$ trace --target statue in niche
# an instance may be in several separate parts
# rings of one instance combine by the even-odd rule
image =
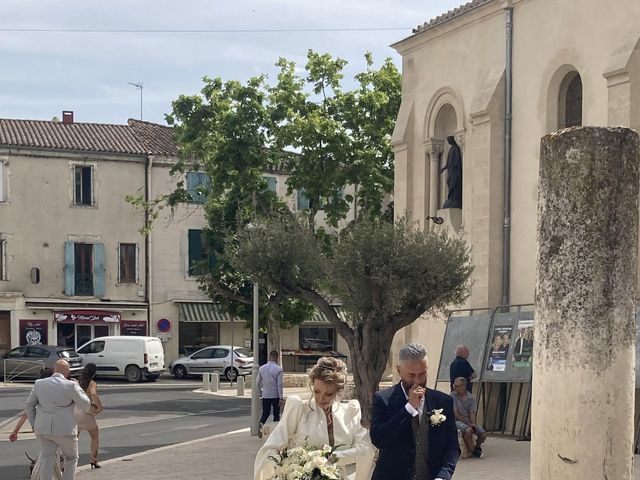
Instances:
[[[460,147],[456,142],[453,136],[447,136],[447,142],[449,143],[450,147],[447,158],[447,162],[440,172],[441,173],[448,169],[447,183],[448,191],[448,196],[443,206],[443,209],[453,208],[462,209],[462,155]]]

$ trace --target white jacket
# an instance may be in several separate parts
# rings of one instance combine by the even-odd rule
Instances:
[[[268,458],[285,446],[291,447],[305,445],[321,447],[329,442],[326,417],[323,411],[315,406],[315,400],[303,401],[299,396],[289,396],[286,401],[285,408],[281,419],[258,452],[254,464],[254,480],[266,480],[273,474],[275,463]],[[335,453],[338,458],[338,465],[343,466],[355,463],[356,468],[355,480],[369,480],[372,473],[374,454],[374,448],[371,443],[367,429],[361,426],[361,412],[359,403],[356,399],[344,402],[336,402],[333,406],[333,422],[334,444],[340,446]]]
[[[76,422],[74,416],[74,406],[85,411],[90,408],[90,400],[77,382],[68,380],[61,374],[55,373],[51,377],[37,380],[26,402],[26,413],[35,433],[41,435],[62,436],[77,435]]]

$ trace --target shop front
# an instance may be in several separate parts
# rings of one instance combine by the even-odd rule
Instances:
[[[80,346],[94,338],[119,334],[119,327],[121,320],[121,313],[90,310],[69,310],[67,311],[58,311],[54,312],[54,323],[56,330],[56,345],[78,349]]]

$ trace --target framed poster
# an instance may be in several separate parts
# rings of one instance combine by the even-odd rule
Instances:
[[[147,322],[144,320],[121,320],[120,325],[120,335],[147,336]]]
[[[19,322],[20,346],[28,345],[47,345],[48,341],[48,320],[20,320]]]
[[[512,364],[513,368],[530,368],[531,366],[533,350],[533,319],[529,320],[519,320],[516,327],[515,338],[512,350]]]
[[[507,360],[510,348],[511,336],[513,328],[512,326],[495,326],[491,336],[491,343],[489,353],[489,357],[486,369],[490,371],[499,372],[505,372]]]

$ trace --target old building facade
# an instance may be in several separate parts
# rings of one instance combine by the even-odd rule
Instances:
[[[468,240],[475,268],[470,298],[462,308],[493,308],[500,305],[529,304],[534,300],[539,141],[548,132],[576,125],[623,126],[640,130],[640,3],[633,0],[567,2],[563,0],[475,0],[417,27],[412,35],[392,46],[403,56],[403,98],[393,138],[396,162],[394,199],[397,217],[406,214],[425,228],[443,228]],[[446,194],[446,173],[440,173],[448,154],[447,136],[454,136],[463,151],[463,203],[461,209],[442,209]],[[445,327],[442,319],[424,317],[397,336],[395,346],[411,339],[427,343],[431,359],[437,369]],[[443,217],[443,226],[437,226],[426,217]]]

